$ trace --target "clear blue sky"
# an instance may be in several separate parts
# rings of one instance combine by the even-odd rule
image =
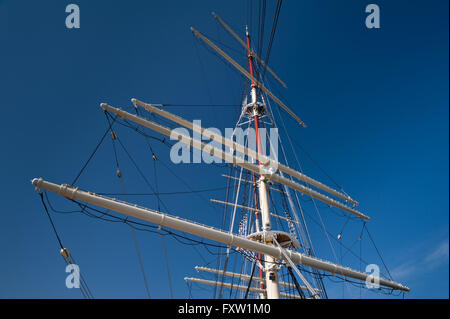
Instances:
[[[285,115],[290,133],[343,188],[361,203],[361,209],[372,218],[368,226],[394,278],[412,287],[408,298],[448,298],[449,159],[448,120],[449,86],[448,1],[382,1],[284,0],[269,64],[289,86],[286,91],[272,82],[274,89],[308,125],[307,129],[300,128]],[[247,58],[233,51],[240,48],[217,24],[209,12],[215,11],[242,35],[244,24],[250,22],[250,31],[256,32],[258,9],[257,1],[253,1],[252,21],[248,20],[247,1],[73,1],[81,8],[81,29],[68,30],[65,26],[65,7],[70,1],[24,1],[0,0],[0,101],[3,121],[0,127],[2,180],[0,184],[2,204],[0,230],[0,298],[80,298],[80,292],[66,289],[64,266],[57,243],[37,194],[28,181],[39,176],[58,183],[71,183],[106,128],[105,118],[99,107],[100,102],[129,107],[132,97],[155,103],[197,103],[240,104],[242,79],[229,67],[194,40],[189,29],[191,25],[220,42],[245,67]],[[145,292],[130,231],[125,224],[100,222],[80,214],[52,216],[64,243],[76,257],[94,295],[99,298],[145,298]],[[160,235],[137,232],[152,297],[169,298]],[[78,182],[79,187],[98,192],[119,192],[111,143],[107,140]],[[168,257],[176,298],[186,298],[188,293],[183,277],[195,275],[194,266],[203,262],[196,251],[167,237]],[[218,226],[221,214],[203,201],[210,197],[224,199],[223,191],[199,196],[163,197],[171,213]],[[205,126],[232,127],[238,113],[237,107],[174,107],[171,111],[191,119],[202,119]],[[197,189],[226,186],[221,170],[216,167],[170,165],[172,169]],[[153,163],[140,136],[117,130],[153,183]],[[161,166],[158,170],[158,190],[163,191],[183,191],[187,188]],[[376,2],[381,8],[381,30],[365,29],[365,5]],[[123,172],[127,191],[149,191],[131,167]],[[310,226],[320,257],[331,258],[325,240],[319,239],[320,231]],[[329,184],[328,178],[299,152],[307,173]],[[324,210],[323,215],[331,233],[337,234],[345,221],[331,219]],[[265,42],[266,45],[272,23],[275,1],[268,1]],[[163,162],[169,163],[168,148],[155,143],[154,149]],[[378,263],[377,255],[368,243],[363,258]],[[70,203],[53,196],[52,200],[61,210],[74,208]],[[330,297],[352,297],[339,287],[330,291]],[[156,208],[156,199],[143,201],[147,207]],[[196,291],[193,297],[207,297],[202,291]],[[201,254],[209,261],[212,257],[202,250]],[[122,152],[120,162],[128,161]]]

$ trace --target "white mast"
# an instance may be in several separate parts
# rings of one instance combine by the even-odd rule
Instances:
[[[270,208],[268,191],[267,180],[262,174],[258,181],[259,205],[261,213],[263,237],[261,237],[264,242],[269,245],[274,245],[272,236],[265,235],[272,231],[272,227],[270,213]],[[264,265],[266,293],[267,299],[279,299],[280,297],[278,278],[278,266],[274,257],[268,254],[264,255],[265,261]],[[265,106],[258,103],[257,98],[256,82],[252,79],[251,82],[251,103],[247,105],[247,109],[252,110],[255,130],[256,144],[258,155],[263,155],[261,147],[259,127],[259,119],[264,111]],[[248,28],[246,25],[246,36],[250,74],[254,79],[253,64]],[[258,164],[262,167],[262,165],[258,160]]]

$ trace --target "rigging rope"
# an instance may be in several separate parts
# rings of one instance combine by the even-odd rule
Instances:
[[[169,285],[169,289],[171,298],[172,300],[174,298],[173,293],[172,283],[170,274],[170,270],[168,260],[167,251],[166,249],[164,236],[161,236],[163,249],[165,261],[167,272]]]
[[[151,299],[151,296],[147,280],[143,263],[140,252],[134,229],[133,227],[130,227],[130,229],[135,247],[139,263],[145,286],[146,291],[149,299]]]
[[[292,271],[292,268],[290,266],[286,266],[291,277],[298,292],[302,299],[305,299],[305,296],[297,280]]]
[[[217,187],[219,188],[214,188],[198,190],[186,191],[163,192],[151,193],[112,193],[96,192],[96,194],[110,196],[116,196],[120,195],[129,196],[142,196],[163,195],[172,195],[191,194],[196,193],[211,192],[215,191],[224,190],[227,188],[225,187]]]
[[[282,2],[282,0],[278,0],[277,3],[274,16],[270,38],[264,62],[265,66],[263,66],[262,74],[261,75],[261,79],[264,79],[265,74],[266,70],[266,66],[268,65],[270,55],[274,37],[277,26],[279,16],[281,8]]]
[[[258,44],[257,49],[258,55],[260,58],[262,51],[263,47],[264,29],[265,24],[266,4],[266,0],[260,0],[259,7],[259,31]]]
[[[156,167],[156,163],[158,159],[153,150],[149,141],[147,137],[145,137],[145,139],[146,143],[150,150],[152,154],[153,162],[154,175],[155,187],[156,190],[155,195],[157,196],[158,204],[158,211],[160,211],[160,204],[163,204],[166,208],[167,210],[167,207],[161,200],[159,196],[158,185],[157,172]],[[173,300],[173,293],[172,284],[168,259],[164,236],[161,236],[162,241],[162,245],[165,259],[165,262],[168,278],[170,295]],[[138,108],[135,108],[136,113],[138,116],[142,116],[141,115]],[[119,139],[119,144],[120,142],[125,151],[126,150],[123,145]],[[138,169],[137,165],[135,165],[137,169]]]
[[[94,150],[91,154],[88,159],[83,166],[71,184],[73,186],[77,181],[79,177],[80,177],[84,170],[86,168],[90,161],[93,157],[104,140],[111,128],[115,121],[117,117],[117,115],[113,120],[113,121],[109,126],[100,140],[96,146]]]
[[[387,266],[384,261],[384,260],[381,255],[381,254],[378,249],[366,225],[364,228],[369,236],[370,239],[373,245],[376,250],[376,251],[382,262],[388,274],[390,279],[393,280],[393,279]]]
[[[228,205],[224,205],[224,207],[222,215],[222,224],[221,229],[224,229],[226,221],[226,218]],[[228,203],[230,191],[230,179],[227,179],[226,194],[225,199]],[[215,300],[215,298],[217,291],[219,275],[219,273],[215,274],[215,278],[216,284],[214,288],[214,292],[213,296]],[[219,257],[218,260],[217,265],[217,269],[220,269],[221,265],[221,257]],[[229,170],[229,175],[231,175],[233,170],[233,166],[230,165]],[[221,250],[219,247],[219,252],[221,252]],[[224,276],[224,274],[221,275]]]
[[[151,299],[151,296],[145,272],[145,270],[141,256],[137,240],[135,234],[134,229],[130,226],[130,230],[135,248],[138,259],[140,270],[143,277],[145,289],[149,299]],[[120,169],[117,152],[116,148],[115,141],[118,137],[116,133],[111,129],[111,139],[114,152],[114,156],[117,170],[116,175],[119,181],[119,183],[123,193],[126,193],[122,173]],[[107,116],[108,123],[111,124],[109,119]]]
[[[53,221],[44,200],[44,197],[42,191],[39,191],[39,195],[43,206],[47,215],[61,250],[60,252],[66,264],[66,265],[73,264],[77,264],[72,254],[63,245],[60,237],[57,231]],[[90,299],[94,298],[80,270],[79,274],[80,276],[80,291],[85,298],[90,298]],[[72,263],[71,259],[74,261]]]
[[[250,287],[252,282],[255,269],[256,265],[256,262],[253,262],[252,270],[250,278],[248,284],[245,295],[244,299],[247,299]]]

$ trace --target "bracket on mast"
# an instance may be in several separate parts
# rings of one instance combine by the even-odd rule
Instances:
[[[266,113],[266,111],[265,113],[266,108],[264,104],[260,102],[254,102],[256,103],[251,103],[247,104],[244,108],[244,114],[248,117],[253,117],[254,115],[261,116]]]
[[[320,299],[314,288],[310,285],[306,279],[289,257],[279,242],[274,237],[274,241],[277,246],[280,250],[282,254],[290,266],[294,270],[304,283],[314,299]]]

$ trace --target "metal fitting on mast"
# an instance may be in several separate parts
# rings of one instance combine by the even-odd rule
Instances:
[[[244,114],[249,117],[253,117],[256,116],[260,117],[265,114],[265,106],[263,103],[259,102],[253,102],[255,103],[250,103],[245,106],[244,109]]]

